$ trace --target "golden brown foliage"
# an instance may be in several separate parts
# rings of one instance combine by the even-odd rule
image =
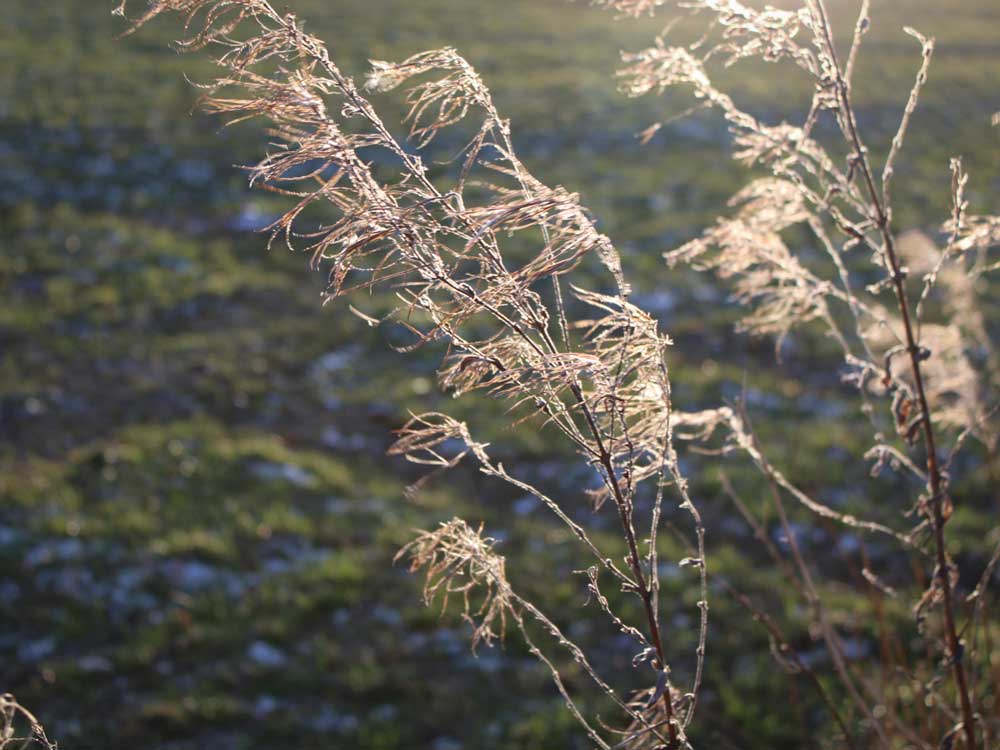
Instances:
[[[556,687],[595,745],[602,748],[680,748],[695,714],[706,648],[708,576],[702,522],[679,468],[675,443],[722,441],[719,454],[745,454],[761,474],[789,545],[780,553],[726,479],[724,487],[810,612],[846,700],[840,706],[772,621],[742,592],[729,591],[766,629],[776,655],[789,672],[809,675],[849,746],[987,746],[990,724],[977,718],[976,691],[957,619],[956,577],[944,530],[955,505],[949,490],[951,458],[971,435],[996,451],[997,358],[975,299],[978,279],[1000,267],[990,254],[1000,242],[1000,217],[968,215],[962,164],[952,163],[953,204],[942,251],[920,235],[895,235],[890,191],[895,165],[930,66],[934,41],[907,29],[920,45],[923,59],[881,173],[875,174],[851,101],[851,77],[868,21],[868,2],[862,3],[850,52],[841,62],[824,2],[808,0],[794,9],[754,8],[735,0],[690,0],[681,7],[708,20],[704,36],[692,45],[673,45],[665,34],[646,50],[625,56],[621,88],[634,96],[687,86],[700,105],[717,110],[730,128],[738,161],[768,171],[732,198],[733,215],[720,220],[701,237],[665,254],[669,264],[691,264],[732,284],[746,331],[784,338],[801,325],[822,325],[842,349],[846,377],[872,425],[874,473],[890,466],[924,489],[898,507],[899,528],[838,511],[800,488],[767,458],[743,403],[675,414],[665,354],[671,343],[652,317],[632,303],[617,250],[570,191],[533,178],[514,151],[509,127],[477,72],[452,48],[431,50],[398,63],[375,61],[363,89],[339,69],[322,42],[267,0],[153,0],[132,23],[132,31],[165,11],[183,15],[188,33],[182,49],[211,49],[222,71],[203,99],[205,109],[234,121],[262,118],[275,145],[250,171],[250,184],[288,196],[291,206],[269,231],[329,271],[328,301],[360,289],[392,290],[399,307],[385,319],[358,312],[371,325],[393,319],[411,334],[410,348],[443,344],[440,385],[457,396],[477,392],[508,401],[516,420],[536,419],[566,439],[601,482],[590,494],[596,508],[612,508],[620,528],[624,566],[596,543],[577,520],[573,498],[553,498],[493,460],[466,424],[440,412],[418,415],[402,428],[391,452],[440,471],[472,459],[483,473],[537,497],[594,559],[585,573],[588,590],[612,625],[635,643],[641,688],[624,701],[548,616],[512,588],[494,541],[458,518],[422,533],[399,553],[426,574],[425,600],[459,598],[475,645],[493,642],[512,622],[530,650],[549,669]],[[902,669],[887,668],[875,684],[852,665],[785,511],[786,496],[831,524],[883,537],[931,567],[915,610],[922,623],[933,617],[940,647],[922,675],[933,674],[926,700],[953,726],[943,739],[904,704],[911,679]],[[658,534],[667,491],[693,521],[684,565],[697,568],[699,618],[694,676],[687,692],[672,684],[659,592]],[[736,64],[747,57],[792,64],[813,80],[814,97],[801,125],[769,124],[743,110],[711,81],[711,66]],[[562,649],[618,709],[625,728],[597,725],[581,713],[548,653]],[[475,133],[448,179],[431,179],[420,153],[444,131],[461,123]],[[394,138],[363,90],[385,92],[404,86],[410,144]],[[639,605],[638,623],[613,610],[601,588],[609,580]],[[601,0],[598,4],[628,15],[653,13],[668,5],[661,0]],[[601,288],[588,290],[574,284],[580,264],[604,268]],[[822,145],[813,134],[823,119],[840,131],[839,143]],[[331,218],[321,226],[302,229],[302,214],[317,205]],[[866,567],[864,579],[886,596],[896,594]],[[947,462],[938,453],[944,435],[955,439]],[[533,249],[525,260],[508,250],[517,241]],[[983,626],[977,597],[971,628]],[[919,294],[907,281],[921,273]],[[636,503],[644,486],[652,502]],[[804,237],[815,253],[799,252]]]

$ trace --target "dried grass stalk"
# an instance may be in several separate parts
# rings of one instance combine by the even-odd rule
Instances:
[[[733,286],[745,331],[782,340],[800,326],[823,326],[842,348],[846,375],[873,427],[874,474],[891,465],[925,487],[914,503],[919,523],[905,531],[838,511],[802,490],[767,458],[743,405],[675,414],[666,361],[670,341],[650,315],[631,303],[618,252],[571,191],[537,181],[514,152],[510,129],[478,73],[452,48],[427,51],[400,62],[374,61],[365,86],[359,88],[292,14],[278,13],[268,0],[151,0],[130,30],[168,11],[182,14],[187,31],[182,50],[210,49],[223,72],[205,90],[204,107],[231,122],[263,118],[275,146],[249,171],[251,184],[287,196],[292,207],[270,227],[271,237],[310,254],[313,266],[328,269],[328,302],[357,290],[390,290],[399,304],[392,317],[413,336],[405,350],[442,344],[441,387],[457,396],[479,393],[508,402],[514,421],[535,420],[568,441],[602,482],[590,495],[596,510],[613,509],[626,553],[622,566],[575,521],[577,499],[551,497],[493,459],[466,424],[437,411],[412,417],[389,452],[441,472],[472,459],[484,473],[539,498],[592,559],[585,582],[611,626],[634,641],[644,686],[624,701],[548,616],[512,588],[494,541],[458,518],[420,535],[399,553],[426,574],[425,600],[459,599],[475,645],[499,639],[511,623],[551,676],[573,715],[598,748],[681,748],[698,700],[707,641],[708,587],[704,527],[680,469],[675,443],[723,438],[719,453],[747,455],[763,476],[789,542],[790,560],[768,547],[814,615],[849,706],[863,718],[865,737],[884,747],[951,745],[960,734],[969,750],[978,747],[975,699],[957,626],[954,569],[944,534],[953,503],[936,443],[944,433],[956,435],[952,457],[971,435],[996,450],[997,357],[975,298],[979,278],[1000,268],[990,254],[1000,242],[1000,217],[969,215],[961,163],[952,163],[953,204],[943,251],[928,242],[904,242],[893,232],[890,182],[931,63],[933,40],[909,30],[922,46],[922,62],[881,175],[874,174],[849,94],[851,77],[868,22],[868,0],[861,7],[846,64],[841,64],[824,1],[810,0],[790,8],[755,8],[735,0],[689,0],[680,7],[709,21],[704,36],[688,47],[668,42],[669,29],[646,50],[625,56],[621,87],[633,97],[680,86],[691,90],[698,106],[718,110],[732,132],[737,160],[770,171],[732,198],[732,214],[665,258],[713,273]],[[874,712],[872,704],[899,695],[899,674],[885,675],[878,689],[853,668],[784,508],[785,495],[825,521],[882,537],[934,561],[929,586],[917,605],[918,617],[940,616],[941,648],[954,688],[933,698],[956,727],[942,740],[890,710]],[[658,537],[667,490],[691,517],[690,556],[680,563],[699,570],[699,620],[694,674],[688,691],[673,685],[660,599]],[[710,69],[751,58],[796,66],[815,83],[812,104],[800,125],[766,123],[742,110],[712,82]],[[618,729],[583,717],[549,653],[554,646],[568,654],[622,713]],[[823,682],[804,666],[774,623],[738,591],[735,598],[764,624],[782,663],[812,680],[850,746],[856,739]],[[422,154],[442,133],[457,126],[473,134],[450,177],[432,179]],[[410,143],[397,142],[363,92],[404,89]],[[640,623],[612,610],[600,588],[609,578],[640,605]],[[661,0],[599,0],[595,3],[626,15],[652,14],[667,4]],[[844,136],[839,146],[823,146],[812,135],[822,117],[831,120]],[[579,288],[579,265],[604,268],[602,288]],[[302,228],[302,213],[317,204],[330,218],[319,227]],[[904,262],[924,276],[920,296],[914,302]],[[861,286],[855,268],[864,260],[882,279]],[[820,250],[821,264],[797,251],[804,235]],[[942,319],[924,320],[924,303],[941,301]],[[866,565],[864,580],[883,595],[889,590]],[[653,507],[641,511],[637,493],[648,485]],[[534,248],[526,259],[509,252],[512,241]],[[356,311],[370,324],[386,320]]]

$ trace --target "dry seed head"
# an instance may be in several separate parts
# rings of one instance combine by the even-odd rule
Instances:
[[[428,606],[440,598],[442,609],[446,608],[450,598],[455,594],[461,599],[463,616],[473,627],[472,648],[482,642],[490,646],[495,638],[502,638],[507,620],[514,607],[514,601],[506,578],[504,558],[493,551],[496,540],[482,535],[482,529],[474,530],[463,520],[456,518],[442,524],[434,531],[422,532],[418,537],[401,549],[396,558],[409,558],[411,571],[423,570],[425,574],[424,598]]]

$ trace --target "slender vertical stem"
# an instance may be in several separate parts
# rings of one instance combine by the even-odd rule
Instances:
[[[843,125],[870,199],[874,219],[883,242],[885,257],[903,323],[905,342],[920,413],[927,465],[930,513],[935,546],[936,568],[935,574],[942,589],[947,653],[960,701],[964,732],[968,749],[973,750],[977,747],[973,709],[956,624],[944,531],[943,505],[947,490],[938,461],[934,431],[921,368],[922,354],[915,336],[901,268],[889,220],[888,207],[883,205],[858,128],[850,97],[849,86],[841,71],[824,0],[813,0],[818,10],[826,46],[835,70],[837,95],[842,107]]]
[[[657,611],[654,604],[655,596],[642,570],[641,558],[631,517],[630,502],[626,499],[621,490],[610,452],[605,445],[599,428],[585,400],[580,386],[574,383],[571,387],[574,396],[582,408],[586,420],[597,445],[600,463],[606,475],[609,487],[612,491],[629,551],[628,562],[637,583],[638,593],[643,603],[649,629],[650,640],[656,653],[658,667],[662,670],[667,666]],[[669,740],[668,750],[675,750],[679,745],[677,728],[675,724],[671,692],[668,685],[662,699],[666,714]],[[651,571],[649,575],[656,575],[655,571]]]

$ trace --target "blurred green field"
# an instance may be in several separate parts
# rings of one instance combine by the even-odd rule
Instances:
[[[260,154],[267,141],[252,123],[229,129],[192,110],[197,94],[185,80],[208,81],[212,68],[197,56],[178,56],[169,46],[179,29],[164,21],[122,40],[108,2],[7,0],[0,36],[0,639],[0,691],[14,691],[66,748],[361,748],[365,750],[540,750],[587,747],[545,674],[516,641],[472,655],[458,617],[422,607],[419,582],[391,559],[413,530],[458,515],[484,523],[512,560],[511,576],[529,593],[545,590],[550,609],[626,687],[632,652],[617,634],[593,627],[573,546],[533,502],[462,471],[410,501],[402,493],[418,474],[383,455],[394,427],[435,404],[435,352],[405,358],[340,306],[319,306],[323,280],[299,257],[253,233],[283,205],[273,196],[249,192],[239,168]],[[663,25],[659,19],[620,20],[587,5],[556,0],[287,0],[349,72],[363,76],[367,58],[394,59],[447,43],[476,65],[512,124],[521,156],[538,177],[578,192],[625,254],[626,273],[677,343],[672,366],[679,402],[709,406],[748,387],[773,458],[805,486],[836,487],[847,510],[899,491],[890,479],[860,491],[865,433],[842,400],[830,343],[804,334],[781,367],[772,362],[772,344],[732,334],[733,309],[708,279],[666,270],[659,255],[705,227],[748,176],[730,160],[725,130],[709,116],[678,122],[641,147],[636,132],[691,105],[682,95],[629,101],[615,90],[619,51],[645,47]],[[919,46],[900,29],[904,22],[938,38],[936,61],[897,176],[898,224],[933,230],[948,216],[948,158],[962,152],[972,175],[969,195],[974,211],[996,212],[1000,172],[1000,133],[988,120],[1000,107],[1000,5],[991,0],[886,0],[877,4],[855,95],[874,150],[889,142],[919,60]],[[700,747],[809,748],[819,710],[810,694],[789,699],[788,680],[770,660],[766,635],[716,592],[705,695],[693,736]],[[695,461],[695,489],[718,532],[709,542],[710,567],[759,595],[809,645],[802,608],[781,600],[777,578],[720,498],[717,473]],[[448,408],[475,419],[499,456],[559,494],[579,494],[586,473],[536,431],[509,431],[501,405],[459,402]],[[725,72],[737,100],[771,121],[801,116],[808,91],[783,68],[752,66]],[[997,517],[985,467],[973,452],[954,523],[957,552],[970,554]],[[864,659],[872,624],[852,618],[851,553],[829,549],[829,594]],[[667,567],[664,585],[676,653],[691,652],[696,592],[679,568]],[[580,518],[613,540],[612,520],[580,505]],[[905,601],[885,614],[916,639]],[[804,527],[817,551],[833,546],[830,529]],[[831,372],[803,393],[800,376],[828,362]],[[380,96],[388,121],[398,121],[399,100]],[[847,31],[854,2],[833,3]],[[685,556],[664,539],[666,560]],[[568,685],[584,683],[568,664]]]

